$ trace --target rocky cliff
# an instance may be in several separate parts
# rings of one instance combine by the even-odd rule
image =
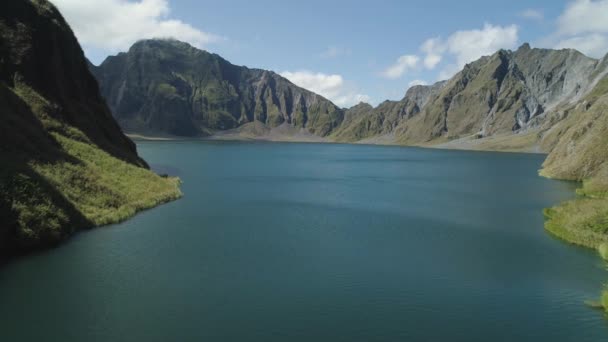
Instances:
[[[392,134],[400,123],[410,119],[420,113],[426,105],[431,97],[436,95],[444,86],[446,82],[439,82],[431,86],[415,86],[408,89],[403,99],[399,101],[385,101],[375,108],[365,104],[361,104],[346,111],[348,120],[344,120],[338,129],[333,133],[332,138],[338,141],[352,142],[370,138],[376,136],[380,136]]]
[[[493,55],[484,57],[465,66],[463,70],[447,81],[430,86],[417,86],[410,89],[402,101],[387,101],[355,121],[341,126],[334,135],[340,141],[355,141],[375,135],[394,134],[394,143],[416,145],[420,144],[427,145],[444,143],[461,139],[480,139],[497,136],[518,134],[541,128],[546,121],[547,114],[562,105],[575,102],[583,98],[608,71],[606,63],[585,56],[574,50],[533,49],[525,43],[516,51],[499,51]]]
[[[237,66],[230,63],[219,56],[194,48],[188,44],[173,40],[145,40],[134,44],[127,52],[108,58],[98,67],[91,67],[100,84],[102,94],[106,99],[116,119],[126,131],[149,134],[166,134],[182,136],[196,136],[207,135],[215,131],[232,129],[251,122],[257,121],[275,128],[285,123],[297,128],[303,128],[315,135],[326,136],[342,122],[344,112],[329,101],[318,95],[298,87],[274,72]]]

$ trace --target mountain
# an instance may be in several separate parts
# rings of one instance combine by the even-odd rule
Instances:
[[[545,226],[548,231],[565,240],[575,244],[597,249],[602,257],[608,260],[608,76],[604,76],[594,87],[592,91],[577,102],[565,105],[555,111],[551,116],[552,123],[544,132],[543,140],[550,152],[543,165],[541,175],[554,178],[582,181],[582,187],[576,191],[578,195],[575,199],[545,210],[546,221]],[[601,304],[608,312],[608,287],[606,287],[601,298]],[[606,56],[599,64],[607,64],[608,60]]]
[[[375,108],[368,105],[366,106],[359,105],[347,110],[347,115],[351,120],[345,120],[341,125],[332,135],[335,140],[347,142],[357,141],[377,136],[392,134],[397,126],[403,121],[411,118],[420,113],[431,97],[439,92],[445,84],[445,82],[439,82],[432,86],[416,86],[409,88],[404,97],[401,101],[385,101]],[[348,115],[351,111],[357,115]]]
[[[284,124],[303,129],[318,136],[326,136],[341,123],[344,114],[342,110],[321,96],[296,86],[274,72],[233,65],[219,56],[195,48],[186,43],[173,40],[143,40],[133,45],[128,52],[109,57],[98,67],[90,66],[99,83],[101,90],[119,124],[128,132],[185,136],[204,136],[219,130],[233,129],[245,124],[257,121],[274,128]]]
[[[502,50],[471,63],[449,80],[430,86],[417,86],[409,89],[402,101],[387,101],[352,123],[340,127],[334,135],[339,141],[355,141],[373,136],[392,134],[394,143],[410,145],[432,145],[449,143],[453,146],[463,145],[469,148],[479,144],[482,149],[503,149],[501,144],[487,144],[495,138],[510,135],[512,140],[521,138],[521,134],[541,127],[550,112],[562,104],[576,102],[589,92],[608,70],[605,65],[574,50],[533,49],[525,43],[516,51]],[[528,145],[538,144],[535,139],[527,140]]]
[[[383,143],[409,145],[436,145],[449,148],[538,151],[549,152],[540,132],[549,128],[547,122],[556,108],[582,99],[607,72],[607,65],[571,49],[557,50],[531,48],[527,43],[515,51],[502,50],[471,63],[450,79],[428,86],[415,86],[409,89],[401,101],[385,101],[375,108],[363,103],[349,109],[341,109],[322,97],[296,86],[273,72],[236,66],[217,55],[200,50],[178,40],[142,40],[132,46],[128,52],[109,57],[99,67],[88,65],[99,82],[101,91],[119,124],[128,132],[149,135],[203,136],[212,135],[231,138],[277,139],[310,141],[318,137],[326,141]]]
[[[574,50],[560,50],[532,49],[525,43],[521,48],[514,52],[504,50],[468,65],[448,82],[440,94],[431,100],[421,115],[398,129],[399,140],[406,142],[425,142],[437,139],[451,140],[473,135],[477,138],[524,131],[537,126],[544,118],[546,113],[562,103],[574,101],[590,90],[588,86],[596,81],[595,73],[598,61],[587,57]]]
[[[594,90],[580,101],[560,109],[559,114],[563,119],[552,126],[545,134],[545,139],[548,144],[552,144],[551,151],[543,165],[541,174],[548,177],[579,181],[583,181],[583,187],[576,192],[580,195],[576,199],[546,211],[548,219],[547,228],[555,234],[571,242],[593,248],[608,247],[608,77],[604,77],[595,87]]]
[[[56,8],[46,0],[15,0],[0,2],[0,106],[2,113],[0,126],[0,256],[11,255],[56,244],[77,230],[122,220],[139,210],[179,197],[178,179],[160,177],[147,169],[147,165],[137,154],[135,145],[122,133],[101,96],[96,81],[89,71],[82,51],[70,28]]]

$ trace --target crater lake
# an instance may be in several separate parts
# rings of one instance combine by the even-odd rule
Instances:
[[[157,172],[181,177],[184,198],[142,213],[127,222],[82,232],[58,248],[15,260],[0,268],[0,335],[3,341],[446,341],[608,341],[608,325],[602,313],[589,308],[584,302],[597,299],[608,274],[597,253],[570,245],[550,236],[543,228],[543,209],[573,197],[577,184],[540,178],[537,174],[545,155],[477,152],[363,145],[188,141],[138,141],[139,152]]]

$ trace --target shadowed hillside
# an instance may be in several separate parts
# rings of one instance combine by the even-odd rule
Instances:
[[[121,131],[100,95],[96,81],[89,72],[83,53],[71,30],[55,7],[45,0],[16,0],[0,2],[0,106],[3,110],[0,125],[0,223],[0,255],[16,254],[58,243],[78,229],[115,222],[127,218],[137,211],[180,196],[178,180],[161,178],[148,170],[147,165],[137,154],[135,146]]]

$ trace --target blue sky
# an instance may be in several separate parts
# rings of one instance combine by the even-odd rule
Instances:
[[[386,99],[398,100],[412,83],[431,83],[454,74],[466,63],[502,48],[516,48],[524,42],[529,42],[535,47],[573,47],[595,57],[602,57],[608,50],[608,0],[534,1],[442,1],[434,0],[412,1],[332,1],[310,0],[306,1],[234,0],[213,1],[199,0],[110,0],[95,3],[78,0],[54,0],[74,30],[89,58],[97,65],[108,55],[127,50],[135,40],[155,36],[176,38],[220,55],[235,64],[267,69],[281,73],[295,83],[322,94],[342,106],[349,106],[361,100],[376,104]]]

